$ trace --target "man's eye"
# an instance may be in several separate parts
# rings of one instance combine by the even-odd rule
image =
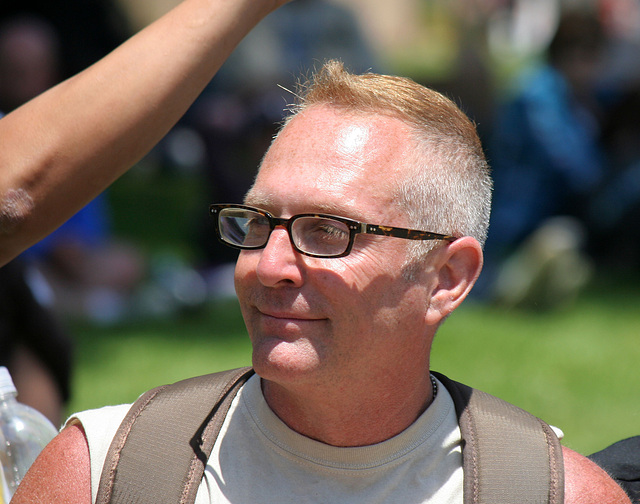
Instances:
[[[308,227],[306,232],[318,240],[335,241],[340,241],[348,238],[349,233],[345,225],[337,221],[325,220],[318,220],[313,223],[313,225]]]
[[[338,226],[331,224],[323,224],[319,226],[319,230],[328,236],[338,238],[343,238],[348,235],[348,234],[343,227]]]
[[[243,226],[245,230],[246,234],[262,234],[269,229],[269,225],[267,220],[261,216],[251,217],[246,219]]]

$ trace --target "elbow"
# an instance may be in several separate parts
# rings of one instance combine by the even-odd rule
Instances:
[[[33,200],[29,193],[23,189],[10,189],[3,194],[0,198],[0,266],[4,265],[21,252],[21,250],[14,250],[13,244],[18,243],[21,232],[27,222],[33,214],[35,205]]]

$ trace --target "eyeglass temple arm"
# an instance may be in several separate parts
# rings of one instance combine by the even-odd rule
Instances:
[[[361,232],[368,234],[373,234],[415,240],[445,240],[452,241],[456,239],[454,236],[402,228],[393,227],[371,224],[363,224]]]

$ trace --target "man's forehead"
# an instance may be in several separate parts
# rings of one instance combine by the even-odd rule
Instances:
[[[311,212],[326,213],[361,219],[372,217],[372,208],[391,204],[408,158],[412,143],[407,141],[406,126],[402,122],[383,116],[347,113],[331,107],[314,106],[290,121],[266,154],[253,186],[245,199],[246,203],[275,212],[281,215]]]
[[[269,150],[281,140],[290,140],[296,142],[302,132],[319,141],[331,141],[334,145],[336,150],[343,151],[347,153],[352,152],[362,145],[372,141],[374,137],[378,136],[378,142],[386,137],[402,137],[406,140],[413,137],[412,128],[399,117],[383,111],[361,110],[354,110],[328,104],[317,104],[308,107],[289,120],[279,133],[274,143]],[[396,145],[395,141],[389,145]]]
[[[340,179],[357,177],[365,173],[371,183],[375,182],[373,178],[403,176],[403,165],[409,160],[411,152],[416,152],[413,132],[410,127],[399,119],[382,114],[347,112],[334,107],[316,105],[302,112],[288,123],[275,140],[266,153],[258,173],[258,179],[265,169],[281,171],[293,169],[312,173],[323,182],[329,183],[336,177]]]

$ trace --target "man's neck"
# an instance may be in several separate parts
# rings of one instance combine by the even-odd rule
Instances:
[[[428,371],[416,381],[404,381],[411,384],[410,388],[400,387],[385,390],[380,388],[365,393],[354,390],[352,394],[346,394],[344,390],[333,393],[316,393],[317,387],[311,391],[301,389],[293,391],[289,388],[267,380],[262,379],[262,390],[268,405],[280,419],[292,429],[301,434],[329,445],[347,447],[372,445],[387,440],[405,430],[423,413],[433,400],[433,390],[430,376]]]

